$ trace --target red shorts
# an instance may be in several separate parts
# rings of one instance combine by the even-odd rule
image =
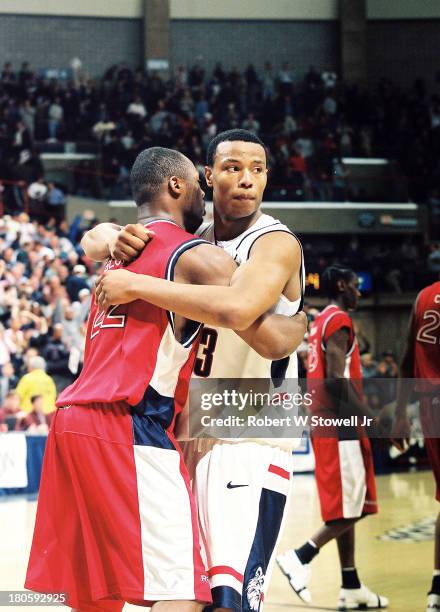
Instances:
[[[129,405],[122,403],[63,407],[56,412],[47,441],[42,474],[35,527],[25,586],[34,591],[67,593],[67,605],[84,610],[121,610],[125,600],[145,606],[161,600],[188,600],[211,601],[209,584],[201,558],[196,510],[182,456],[172,436],[153,420],[133,414]]]
[[[342,441],[335,438],[312,437],[312,441],[316,464],[315,474],[320,502],[322,518],[325,522],[345,518],[358,518],[366,514],[373,514],[378,512],[373,459],[369,438],[363,437],[359,439]]]
[[[440,502],[440,438],[425,438],[425,446],[427,450],[428,457],[432,468],[434,477],[436,484],[436,499]]]

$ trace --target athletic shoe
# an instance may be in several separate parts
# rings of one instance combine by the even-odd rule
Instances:
[[[340,592],[338,602],[338,610],[342,611],[349,610],[382,609],[386,608],[390,601],[385,597],[372,592],[365,585],[361,583],[361,587],[358,589],[341,589]]]
[[[310,580],[311,572],[310,564],[302,564],[295,551],[293,549],[287,551],[283,554],[278,556],[276,560],[278,565],[285,576],[287,577],[292,588],[299,598],[306,603],[310,603],[312,598],[307,586]]]
[[[426,612],[429,612],[440,611],[440,595],[433,593],[429,593],[428,598]]]

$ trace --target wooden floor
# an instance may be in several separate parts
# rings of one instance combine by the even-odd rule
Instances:
[[[396,612],[420,612],[424,609],[432,572],[433,542],[429,532],[430,519],[434,519],[439,508],[434,499],[434,484],[430,472],[378,476],[377,481],[380,506],[379,515],[364,520],[357,527],[357,566],[362,580],[372,589],[390,598],[390,610]],[[0,497],[0,590],[21,590],[23,583],[35,515],[36,503],[20,497],[6,501]],[[335,610],[340,581],[336,545],[330,542],[320,553],[313,563],[312,581],[310,586],[314,605],[306,606],[299,601],[280,572],[275,568],[265,607],[265,612]],[[320,518],[313,476],[295,476],[293,494],[286,527],[279,550],[302,544],[320,524]],[[399,528],[404,528],[398,540],[380,540],[379,537]],[[415,541],[420,535],[420,529],[410,527],[415,523],[423,525],[429,539],[422,541]],[[126,605],[124,610],[134,612],[138,607]],[[26,607],[27,611],[42,611],[41,607]],[[67,610],[63,607],[51,607],[50,610]]]

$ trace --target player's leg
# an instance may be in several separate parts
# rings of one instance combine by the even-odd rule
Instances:
[[[101,599],[103,600],[89,601],[91,602],[80,601],[78,608],[72,608],[72,612],[122,612],[125,602],[120,600],[108,599]]]
[[[298,596],[304,601],[308,603],[311,601],[311,596],[307,586],[310,579],[310,564],[319,553],[320,549],[332,540],[336,539],[343,538],[346,533],[354,529],[354,525],[358,518],[351,519],[340,519],[329,521],[323,524],[315,534],[301,546],[293,550],[289,550],[277,557],[277,561],[280,568],[289,580],[291,586]]]
[[[434,568],[431,586],[428,596],[427,612],[430,612],[431,610],[440,609],[440,512],[437,517],[435,528],[435,536],[434,559]]]
[[[280,530],[286,504],[287,493],[290,488],[291,454],[271,447],[250,442],[235,444],[219,443],[200,461],[196,472],[195,489],[198,502],[202,539],[205,546],[208,571],[211,581],[213,604],[206,608],[206,612],[223,611],[244,612],[261,608],[264,595],[271,571],[273,552]]]
[[[337,537],[337,543],[341,569],[342,579],[342,588],[347,589],[351,589],[360,588],[361,584],[357,572],[355,564],[355,528],[353,524],[349,529]]]
[[[201,604],[197,602],[191,601],[161,601],[154,604],[151,609],[152,612],[202,612],[206,604]]]
[[[431,612],[433,610],[440,609],[440,513],[437,518],[435,529],[434,565],[431,587],[428,594],[427,612]],[[436,482],[436,499],[440,502],[440,439],[436,438],[425,438],[425,444],[430,462],[433,470],[433,474]]]
[[[297,549],[290,549],[277,558],[277,562],[297,595],[308,604],[311,600],[311,595],[307,587],[311,573],[310,564],[322,547],[332,540],[342,538],[341,544],[345,553],[344,567],[351,567],[354,562],[350,560],[350,542],[355,524],[364,514],[377,512],[377,508],[373,466],[370,446],[368,439],[352,440],[339,440],[335,438],[316,437],[312,440],[316,463],[315,476],[317,484],[322,516],[325,523],[307,542]]]

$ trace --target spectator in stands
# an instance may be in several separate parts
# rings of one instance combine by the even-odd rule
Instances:
[[[85,265],[79,264],[74,266],[72,273],[67,279],[66,285],[66,289],[70,299],[73,302],[78,301],[79,297],[79,292],[83,289],[90,289],[86,279],[86,270]]]
[[[130,117],[131,114],[136,120],[142,119],[146,119],[147,113],[145,106],[142,101],[141,97],[138,94],[134,99],[129,105],[127,109],[127,113]]]
[[[432,244],[428,258],[428,269],[435,273],[440,273],[440,244]]]
[[[66,386],[72,382],[72,377],[68,367],[69,361],[70,349],[63,340],[64,331],[62,323],[55,323],[52,328],[52,332],[46,344],[42,350],[42,355],[44,358],[47,372],[51,377],[56,386],[58,393]]]
[[[9,391],[0,406],[0,431],[6,432],[7,431],[14,430],[17,420],[26,414],[20,409],[20,399],[18,395],[15,391]]]
[[[58,225],[64,219],[65,211],[65,195],[62,190],[58,187],[52,182],[48,182],[47,187],[46,201],[47,205],[47,210],[49,218],[53,217]]]
[[[330,68],[328,68],[322,72],[321,76],[322,82],[323,80],[324,88],[327,90],[333,90],[336,85],[337,81],[337,73]]]
[[[4,404],[6,398],[11,391],[17,387],[18,381],[12,362],[9,361],[2,365],[1,369],[0,384],[0,406]]]
[[[64,111],[61,105],[61,99],[57,96],[50,105],[48,109],[48,119],[49,141],[56,142],[59,130],[62,124],[64,116]]]
[[[46,413],[44,407],[44,399],[42,395],[36,395],[31,397],[31,408],[30,412],[17,419],[14,429],[17,431],[24,431],[31,433],[43,434],[48,432],[53,415],[53,412],[49,413]]]
[[[54,381],[46,372],[46,363],[42,356],[34,356],[29,359],[28,373],[23,376],[18,383],[16,391],[20,398],[20,404],[22,409],[27,413],[31,412],[32,406],[31,399],[33,396],[41,394],[43,397],[43,408],[45,415],[55,410],[56,388]]]
[[[242,126],[242,128],[247,130],[257,135],[260,130],[260,124],[255,118],[253,113],[248,113],[247,118],[243,121]]]
[[[46,198],[47,192],[47,187],[45,183],[44,179],[41,175],[37,180],[30,184],[27,193],[30,199],[29,206],[32,215],[39,220],[44,220],[45,216],[45,210],[44,203]]]
[[[367,352],[361,356],[362,372],[363,379],[374,378],[377,374],[377,363],[374,359],[372,354]]]

